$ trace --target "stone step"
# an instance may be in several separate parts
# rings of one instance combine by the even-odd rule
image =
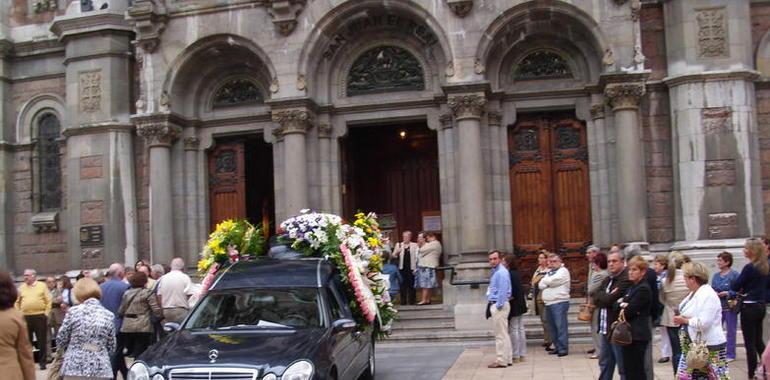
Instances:
[[[445,330],[447,329],[454,330],[454,321],[452,318],[435,321],[427,320],[418,320],[398,321],[394,323],[393,328],[394,331],[403,331],[407,330],[411,331],[418,330],[433,330],[440,329]]]
[[[399,312],[412,311],[436,310],[444,310],[445,305],[441,304],[432,304],[428,305],[409,305],[395,306]]]
[[[452,311],[436,310],[427,310],[429,311],[417,312],[400,312],[396,315],[397,320],[426,320],[447,318],[454,319],[454,315]]]
[[[442,330],[428,331],[424,330],[420,331],[395,331],[384,341],[394,343],[417,342],[477,342],[488,341],[495,338],[491,330]],[[591,340],[589,328],[584,328],[577,331],[570,331],[569,338],[571,343]],[[527,329],[527,338],[528,342],[542,342],[542,330],[531,329]]]

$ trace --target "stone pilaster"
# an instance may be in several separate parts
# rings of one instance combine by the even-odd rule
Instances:
[[[455,117],[458,142],[458,172],[459,216],[458,220],[461,227],[461,235],[460,246],[461,252],[485,251],[487,246],[485,217],[483,205],[485,204],[484,179],[481,134],[481,117],[485,110],[486,100],[484,94],[461,94],[448,97],[448,104]]]
[[[203,198],[199,192],[198,179],[202,171],[199,165],[199,156],[200,138],[193,136],[183,137],[184,159],[184,197],[185,211],[187,223],[185,227],[185,241],[187,245],[186,252],[190,255],[194,255],[199,249],[204,240],[204,236],[199,234],[201,221],[198,216],[201,210],[204,206],[201,201]]]
[[[274,135],[283,143],[284,163],[283,170],[285,202],[284,209],[287,217],[296,214],[301,210],[310,206],[308,202],[307,159],[306,144],[306,135],[308,130],[312,125],[312,116],[307,109],[285,109],[272,111],[272,121],[277,124],[278,128],[274,130]]]
[[[322,211],[331,212],[332,206],[331,172],[333,169],[331,159],[331,137],[333,132],[332,127],[328,124],[319,124],[317,128],[318,136],[318,143],[319,155],[318,159],[320,186],[320,206]]]
[[[176,254],[174,246],[173,209],[171,174],[171,146],[181,133],[181,128],[169,122],[165,115],[157,117],[149,117],[137,118],[137,133],[145,140],[149,150],[149,166],[150,180],[149,184],[150,200],[150,258],[152,262],[168,263]]]
[[[645,86],[643,82],[633,82],[631,83],[612,83],[607,85],[604,94],[613,110],[617,140],[617,153],[618,169],[617,173],[619,216],[619,235],[621,242],[646,242],[646,193],[644,173],[644,159],[642,148],[641,127],[639,123],[639,104],[645,93]]]

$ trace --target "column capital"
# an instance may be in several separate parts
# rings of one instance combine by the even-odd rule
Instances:
[[[605,105],[602,103],[598,104],[595,104],[591,105],[590,110],[590,114],[593,120],[601,119],[605,118]]]
[[[448,113],[444,113],[439,116],[439,121],[440,125],[439,128],[443,130],[444,129],[448,129],[453,127],[452,120],[452,115]]]
[[[333,130],[333,128],[328,124],[324,123],[318,125],[318,134],[319,138],[330,138],[332,134]]]
[[[158,146],[171,146],[176,139],[181,135],[181,128],[173,124],[158,122],[160,123],[150,123],[137,125],[137,134],[145,139],[149,147]]]
[[[613,107],[613,112],[622,109],[637,109],[642,97],[646,94],[645,84],[642,82],[630,82],[628,83],[614,83],[608,84],[605,88],[604,94],[607,99],[609,104]]]
[[[304,109],[290,109],[286,110],[276,110],[271,112],[272,121],[280,126],[273,131],[274,135],[279,138],[289,134],[294,134],[296,133],[305,134],[312,125],[313,118],[310,112]]]
[[[458,120],[472,118],[479,119],[484,112],[484,110],[487,100],[483,94],[465,94],[463,95],[453,95],[448,98],[448,105]]]
[[[502,118],[502,114],[499,112],[495,111],[491,111],[487,113],[488,124],[491,126],[500,126],[501,124]]]

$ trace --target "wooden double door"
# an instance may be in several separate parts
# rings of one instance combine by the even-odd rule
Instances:
[[[569,113],[547,114],[520,115],[518,122],[509,128],[510,183],[514,248],[521,257],[520,271],[527,284],[537,265],[537,254],[540,249],[562,254],[572,277],[572,297],[584,296],[588,270],[583,251],[592,240],[587,138],[585,125]]]

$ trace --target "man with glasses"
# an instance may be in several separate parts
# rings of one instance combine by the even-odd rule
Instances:
[[[511,290],[510,273],[502,263],[500,251],[493,251],[489,253],[489,264],[493,268],[487,293],[487,318],[492,318],[495,339],[496,359],[493,363],[489,364],[487,368],[505,368],[512,364],[512,351],[510,337],[508,331],[508,316],[510,309],[509,299],[511,295]]]
[[[599,362],[601,372],[599,378],[601,380],[612,380],[616,364],[621,380],[625,380],[625,372],[623,364],[621,347],[610,343],[609,329],[611,325],[618,317],[618,313],[614,307],[617,302],[633,284],[628,278],[623,256],[618,246],[618,250],[611,250],[607,258],[609,277],[603,281],[599,291],[594,294],[593,301],[599,312],[599,332],[601,336],[601,342]]]
[[[48,287],[45,283],[37,281],[37,272],[33,269],[24,269],[24,283],[18,288],[18,297],[15,306],[24,316],[28,329],[29,342],[33,342],[32,334],[34,334],[39,352],[38,358],[41,370],[46,370],[48,333],[48,316],[51,311],[51,299]]]

